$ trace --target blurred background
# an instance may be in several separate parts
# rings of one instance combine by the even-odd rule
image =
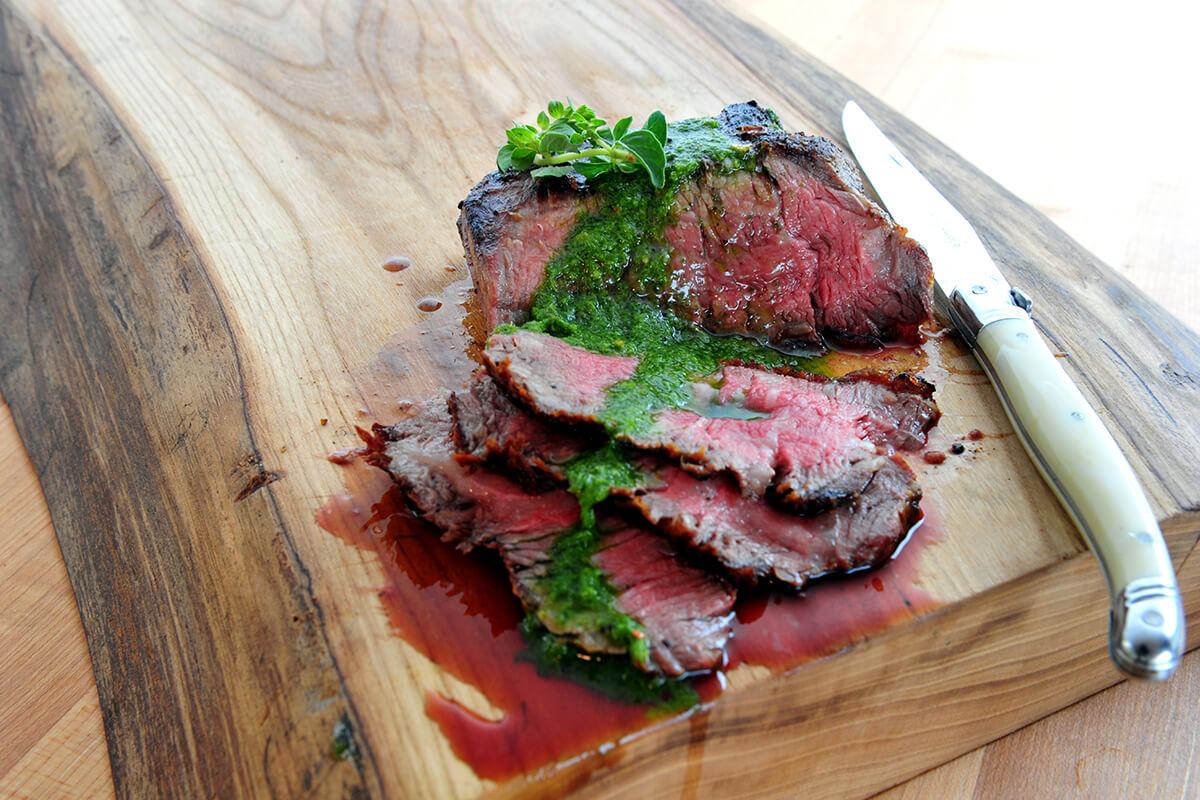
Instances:
[[[1118,270],[1194,328],[1200,327],[1200,134],[1196,101],[1200,64],[1200,5],[1174,0],[1148,0],[1136,3],[1068,0],[744,0],[736,5],[780,36],[822,59],[916,122],[1023,199],[1033,204],[1114,269]]]

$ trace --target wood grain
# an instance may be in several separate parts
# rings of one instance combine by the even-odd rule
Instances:
[[[1200,700],[1200,659],[1192,652],[1172,681],[1169,698],[1164,698],[1164,686],[1130,681],[1071,707],[879,795],[880,800],[917,800],[921,798],[1070,797],[1120,800],[1124,798],[1191,798],[1200,793],[1200,770],[1196,764],[1200,733],[1193,712]]]
[[[316,786],[338,793],[368,792],[376,781],[368,751],[358,763],[329,759],[330,742],[339,721],[353,731],[357,720],[321,631],[320,617],[267,486],[275,478],[246,427],[243,382],[232,332],[157,180],[114,117],[63,56],[4,8],[0,15],[0,80],[4,81],[2,126],[6,151],[0,219],[4,317],[14,321],[0,344],[0,379],[46,494],[85,624],[105,721],[114,780],[120,794],[247,795],[274,792],[293,797]]]
[[[220,410],[236,416],[266,456],[263,470],[285,475],[265,488],[312,582],[306,590],[320,599],[329,645],[361,714],[363,740],[391,759],[380,778],[393,793],[475,794],[482,787],[430,732],[419,702],[425,689],[460,690],[388,633],[370,601],[378,572],[313,527],[311,509],[338,488],[336,474],[316,456],[345,441],[363,403],[380,415],[400,391],[416,391],[434,380],[431,359],[417,357],[382,388],[372,363],[392,332],[420,320],[413,301],[442,287],[459,255],[452,229],[428,221],[453,218],[453,204],[490,159],[490,138],[503,124],[564,87],[524,71],[533,53],[566,65],[570,92],[606,108],[647,109],[672,96],[671,115],[709,112],[731,98],[755,95],[776,105],[790,123],[830,132],[843,84],[804,58],[784,53],[713,8],[554,7],[543,15],[516,18],[488,7],[422,6],[400,16],[379,6],[319,14],[299,5],[273,16],[251,6],[154,6],[136,15],[121,7],[76,2],[54,5],[18,4],[36,32],[62,47],[111,108],[157,173],[225,317],[239,357],[246,404]],[[946,600],[964,599],[1080,552],[1080,545],[1010,439],[1001,441],[969,472],[929,475],[955,523],[945,544],[931,551],[931,589]],[[1038,263],[1007,265],[1041,275],[1094,281],[1080,309],[1053,293],[1045,300],[1049,319],[1099,318],[1118,338],[1117,352],[1149,379],[1144,389],[1104,359],[1074,365],[1110,379],[1091,394],[1113,399],[1106,412],[1131,424],[1156,424],[1150,394],[1179,419],[1174,436],[1190,436],[1194,394],[1169,382],[1155,359],[1195,354],[1195,341],[1171,332],[1165,344],[1132,349],[1142,332],[1122,322],[1096,263],[988,182],[979,182],[979,197],[959,199],[982,224],[1002,258],[1019,251],[1040,254]],[[989,394],[966,381],[957,387],[952,425],[1004,425]],[[1097,576],[1077,561],[1062,599],[1086,618],[1102,619]],[[1139,462],[1164,515],[1194,506],[1194,482],[1154,476]],[[992,735],[1079,696],[1049,689],[1011,716],[985,716]],[[868,777],[864,786],[928,767],[927,759],[984,739],[959,738]],[[1090,648],[1089,677],[1098,681],[1103,663],[1094,633],[1063,629],[1061,649]],[[376,265],[399,250],[418,263],[398,288]],[[950,160],[937,173],[962,188],[976,185],[977,174]],[[993,475],[1004,485],[1006,504],[988,503],[976,488]],[[1151,322],[1174,332],[1174,323],[1137,295],[1127,296]],[[1072,346],[1091,347],[1097,327],[1075,326],[1066,339]],[[908,144],[929,160],[950,158],[934,143],[914,137]],[[566,43],[553,34],[583,18],[593,27]],[[460,148],[417,134],[430,128],[458,136]],[[670,44],[644,41],[650,29],[674,32]],[[1162,452],[1166,463],[1186,448],[1173,438]],[[1006,526],[1013,518],[1040,518],[1041,527]],[[1190,532],[1181,529],[1173,544],[1186,553]],[[629,50],[655,53],[653,58],[621,60]],[[598,62],[618,65],[604,74],[587,67]],[[769,695],[785,711],[794,697]],[[971,531],[1002,531],[988,541]],[[738,693],[718,707],[732,710]]]

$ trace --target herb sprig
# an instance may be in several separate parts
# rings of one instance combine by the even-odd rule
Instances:
[[[654,188],[661,188],[665,181],[667,122],[661,111],[653,111],[642,128],[632,130],[632,117],[624,117],[611,126],[585,105],[575,106],[555,100],[549,103],[546,111],[538,113],[535,125],[516,125],[506,131],[507,143],[500,148],[497,157],[497,168],[502,171],[529,170],[534,178],[563,176],[575,171],[588,180],[608,172],[636,173],[644,168]]]

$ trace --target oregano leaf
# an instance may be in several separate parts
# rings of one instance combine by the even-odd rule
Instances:
[[[650,178],[652,185],[656,188],[662,188],[665,182],[665,154],[662,143],[653,132],[645,129],[629,132],[622,140],[622,144],[634,154],[645,168]]]
[[[667,137],[667,123],[665,117],[661,111],[656,110],[649,116],[643,129],[651,132],[660,143],[665,146]]]
[[[505,172],[513,168],[512,155],[515,148],[514,144],[508,143],[501,147],[497,155],[496,163],[498,171]]]
[[[616,140],[620,140],[626,133],[632,123],[632,117],[624,117],[615,124],[612,129],[612,135]]]

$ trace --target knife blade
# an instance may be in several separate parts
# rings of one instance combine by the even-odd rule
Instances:
[[[1165,679],[1176,669],[1184,651],[1185,625],[1181,600],[1171,561],[1155,517],[1140,483],[1116,442],[1040,336],[1030,316],[1033,301],[1023,292],[1011,287],[971,225],[878,128],[855,102],[848,102],[843,111],[843,129],[854,156],[889,212],[929,254],[938,291],[945,297],[948,320],[963,337],[988,376],[1027,453],[1088,542],[1104,574],[1110,594],[1109,656],[1120,670],[1136,678]]]

